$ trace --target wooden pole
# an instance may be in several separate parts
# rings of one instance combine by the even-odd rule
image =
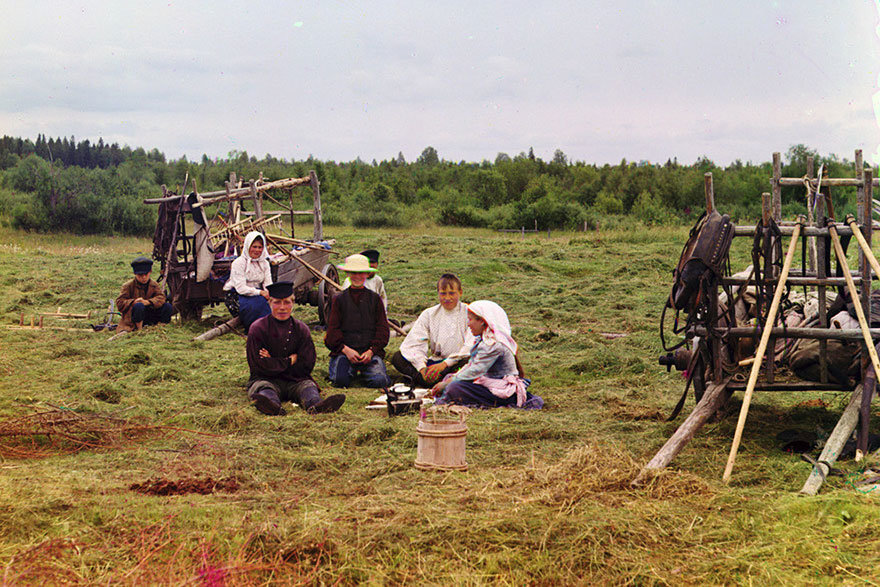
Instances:
[[[233,318],[193,338],[194,341],[208,341],[223,335],[237,328],[241,323],[240,317],[233,317]]]
[[[816,255],[816,276],[823,281],[827,278],[825,261],[828,257],[829,247],[829,240],[827,236],[815,237]],[[821,325],[828,324],[827,315],[827,304],[826,287],[823,282],[816,287],[819,319]],[[828,383],[827,352],[827,341],[819,340],[819,355],[820,383]],[[823,223],[826,215],[824,198],[819,198],[815,210],[817,223]]]
[[[859,320],[859,325],[862,329],[862,336],[865,342],[864,347],[868,348],[868,354],[871,358],[871,364],[874,368],[874,373],[870,373],[870,369],[863,369],[862,381],[863,385],[869,378],[873,381],[876,373],[880,373],[880,360],[877,356],[877,349],[875,348],[868,323],[865,319],[865,312],[859,300],[859,296],[851,275],[846,275],[849,269],[846,263],[846,256],[840,243],[840,238],[835,231],[831,231],[831,241],[834,245],[834,249],[847,278],[846,285],[849,290],[849,294]],[[868,391],[868,403],[875,390],[873,383]],[[862,283],[862,292],[866,289]],[[868,245],[867,251],[870,251],[870,245]],[[870,285],[866,286],[870,290]],[[870,312],[870,304],[868,307]]]
[[[778,223],[781,219],[781,156],[779,152],[774,152],[772,156],[773,176],[771,181],[772,189],[773,217]]]
[[[251,196],[251,191],[250,186],[233,188],[228,195],[225,189],[220,191],[208,192],[202,194],[203,202],[194,204],[193,207],[198,207],[202,205],[208,205],[223,201],[227,201],[231,198],[238,199]],[[302,185],[306,185],[310,182],[310,178],[304,177],[302,178],[289,178],[270,182],[262,183],[257,187],[257,191],[261,192],[273,189],[288,189]],[[165,197],[160,199],[145,199],[143,203],[158,203],[165,200]]]
[[[830,468],[840,455],[843,447],[851,435],[857,423],[863,387],[861,382],[853,393],[847,406],[837,424],[828,438],[818,460],[818,464],[814,466],[800,493],[808,495],[815,495],[823,483]],[[824,471],[819,467],[825,467]]]
[[[880,361],[871,335],[869,326],[866,320],[864,310],[859,300],[859,292],[857,290],[850,274],[844,251],[840,243],[839,237],[831,224],[829,225],[831,238],[833,244],[839,261],[844,270],[844,275],[847,280],[847,285],[862,332],[865,345],[876,373],[880,373]],[[863,282],[863,290],[865,285]]]
[[[706,202],[706,209],[707,215],[711,214],[715,209],[714,195],[713,176],[711,172],[706,172],[704,175],[704,190]]]
[[[323,280],[335,288],[339,291],[342,291],[342,286],[323,274],[310,264],[291,252],[267,235],[266,238],[270,242],[286,255],[290,258],[294,259],[301,263],[308,270],[315,276]],[[406,331],[386,319],[389,327],[402,336],[406,336]]]
[[[314,228],[313,237],[316,242],[323,240],[323,225],[321,201],[319,185],[320,185],[316,172],[312,169],[309,174],[309,181],[311,185],[313,194],[314,206],[313,224]]]
[[[808,263],[808,269],[812,272],[816,272],[817,254],[816,237],[811,235],[808,239],[808,252],[809,256]],[[806,197],[807,201],[808,222],[810,226],[815,226],[822,220],[818,217],[818,213],[812,203],[812,197],[811,190],[808,188]],[[812,156],[807,157],[807,164],[806,175],[808,180],[812,179],[814,168],[814,161]]]
[[[251,197],[254,203],[255,209],[255,217],[258,219],[263,219],[262,200],[257,190],[256,182],[252,181],[250,184],[250,191]]]
[[[723,477],[725,483],[729,482],[747,416],[750,403],[761,367],[762,360],[770,337],[782,296],[785,290],[785,284],[790,270],[797,244],[801,226],[799,222],[795,227],[783,265],[782,271],[775,289],[774,296],[767,316],[759,346],[755,354],[755,361],[752,365],[732,445]]]
[[[859,227],[855,219],[852,215],[847,215],[845,223],[849,225],[852,230],[855,237],[865,256],[876,274],[880,277],[880,264],[873,253],[870,245],[866,240]]]
[[[652,475],[665,468],[702,427],[705,423],[730,398],[730,392],[727,388],[729,377],[719,384],[710,383],[701,399],[690,414],[656,454],[643,468],[631,485],[635,486],[641,484]]]

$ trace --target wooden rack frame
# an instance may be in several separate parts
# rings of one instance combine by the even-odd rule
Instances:
[[[861,329],[803,328],[784,328],[774,325],[764,325],[772,329],[762,369],[762,375],[754,389],[758,391],[852,391],[852,388],[829,382],[826,341],[831,339],[861,341],[860,381],[864,380],[870,363]],[[733,381],[722,372],[723,352],[730,352],[722,337],[727,337],[728,343],[744,338],[759,338],[762,333],[761,327],[719,327],[719,286],[724,285],[758,285],[753,275],[747,279],[723,277],[709,301],[708,326],[698,325],[686,330],[685,335],[691,341],[696,335],[707,339],[711,357],[705,391],[692,412],[634,480],[634,484],[640,483],[667,466],[703,425],[725,405],[733,392],[745,388],[745,384]],[[773,153],[771,191],[762,194],[762,218],[766,226],[772,218],[780,229],[781,237],[792,237],[795,222],[782,222],[781,213],[782,186],[811,186],[826,197],[817,199],[816,216],[811,224],[804,227],[799,238],[815,239],[818,259],[824,259],[827,251],[831,251],[830,232],[825,220],[825,200],[831,201],[831,188],[837,186],[853,186],[857,188],[858,213],[856,222],[870,247],[873,229],[872,210],[874,186],[880,185],[871,168],[865,170],[861,150],[855,151],[855,178],[820,178],[814,177],[813,159],[808,157],[806,177],[800,178],[782,177],[781,153]],[[819,342],[820,382],[776,382],[774,372],[776,339],[781,337],[814,339]],[[827,323],[827,289],[842,286],[845,279],[826,275],[824,263],[815,263],[805,275],[790,275],[787,280],[788,284],[816,288],[820,323]],[[872,269],[864,253],[860,248],[857,271],[853,271],[853,280],[860,289],[859,300],[866,316],[870,316]],[[773,296],[779,277],[778,267],[768,258],[761,286],[769,287],[768,295]],[[715,210],[713,179],[711,172],[704,175],[704,187],[707,213]],[[734,237],[753,236],[757,226],[735,226]],[[854,232],[848,225],[834,221],[833,225],[839,235],[850,235]],[[880,328],[871,328],[870,333],[874,342],[880,341]]]

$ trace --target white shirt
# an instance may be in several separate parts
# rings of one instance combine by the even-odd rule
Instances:
[[[467,326],[467,305],[460,302],[454,310],[446,310],[439,304],[424,310],[413,324],[412,328],[402,343],[400,349],[402,356],[418,370],[425,368],[428,359],[445,361],[448,366],[468,357],[474,342],[474,337]]]

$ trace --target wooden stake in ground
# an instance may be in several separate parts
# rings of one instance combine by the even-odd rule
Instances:
[[[720,384],[710,383],[701,399],[690,414],[652,459],[649,463],[644,466],[637,477],[632,483],[633,487],[640,485],[654,474],[665,468],[705,423],[730,397],[730,391],[726,388],[730,378],[725,378]]]
[[[733,441],[723,477],[725,483],[729,482],[748,412],[749,407],[763,359],[776,317],[785,285],[792,263],[803,221],[803,217],[799,217],[798,222],[795,226],[784,261],[782,271],[776,286],[773,299],[765,322],[759,346],[755,354],[755,359],[751,369]]]
[[[830,469],[839,457],[844,445],[852,434],[858,420],[859,408],[863,391],[863,387],[860,382],[853,393],[848,404],[836,426],[828,438],[817,462],[800,492],[807,495],[816,495]]]
[[[880,373],[880,362],[864,311],[860,299],[859,293],[855,287],[838,234],[834,225],[829,222],[828,229],[839,262],[843,269],[847,285],[859,323],[868,352],[875,374]],[[865,241],[863,248],[869,260],[874,257]],[[875,387],[871,384],[871,388],[867,390],[867,401],[869,403]],[[863,239],[859,241],[860,231],[853,221],[854,231],[861,246]],[[857,460],[861,460],[864,455],[857,451]],[[870,287],[870,284],[863,284],[863,287]]]

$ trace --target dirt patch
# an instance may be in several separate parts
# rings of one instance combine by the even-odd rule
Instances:
[[[827,409],[829,404],[821,399],[817,398],[815,399],[807,400],[799,403],[794,406],[797,408],[820,408]]]
[[[210,477],[200,478],[193,478],[176,480],[164,479],[151,479],[142,483],[135,483],[129,486],[131,490],[148,495],[181,495],[193,493],[202,494],[210,494],[218,491],[233,492],[239,490],[239,482],[234,478],[223,478],[215,480]]]
[[[660,410],[655,408],[650,408],[643,406],[630,404],[622,401],[615,397],[611,397],[606,400],[607,405],[615,417],[621,420],[637,421],[641,420],[664,421],[668,416]]]

